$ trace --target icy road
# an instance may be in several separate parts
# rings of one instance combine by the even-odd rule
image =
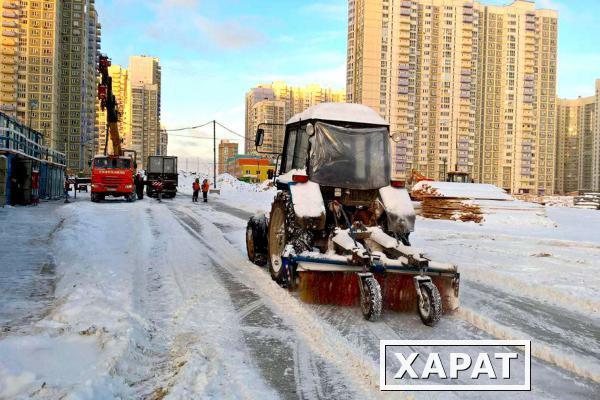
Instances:
[[[386,312],[379,323],[365,322],[358,309],[307,305],[272,282],[266,271],[249,263],[245,255],[244,228],[251,210],[268,208],[269,193],[248,193],[194,205],[186,194],[159,203],[149,198],[131,204],[119,201],[94,204],[84,197],[70,204],[44,203],[40,207],[0,209],[0,354],[0,399],[113,398],[315,399],[420,398],[506,398],[506,393],[383,393],[379,391],[379,339],[529,339],[533,340],[532,392],[509,393],[515,399],[597,399],[600,392],[600,242],[600,213],[569,209],[547,209],[552,224],[508,229],[520,221],[485,225],[419,220],[413,241],[433,258],[458,264],[462,273],[461,311],[443,319],[434,329],[424,326],[417,315]]]

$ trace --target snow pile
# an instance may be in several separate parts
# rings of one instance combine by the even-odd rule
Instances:
[[[297,216],[301,218],[317,218],[325,215],[325,207],[319,184],[309,181],[309,182],[290,185],[290,190],[294,207],[294,210]]]
[[[414,185],[411,193],[416,197],[437,197],[463,199],[501,200],[513,200],[513,198],[502,189],[494,185],[488,184],[459,183],[451,182],[443,182],[421,181]]]
[[[573,199],[575,199],[571,196],[544,196],[543,201],[546,206],[561,207],[573,207]]]
[[[209,201],[215,199],[229,203],[240,209],[253,213],[261,213],[268,212],[277,190],[272,186],[272,181],[267,181],[256,184],[244,182],[227,173],[225,173],[217,176],[217,187],[220,191],[220,195],[209,194]],[[206,174],[201,174],[180,172],[178,190],[180,194],[192,196],[192,183],[197,177],[201,183],[204,179],[208,179],[213,189],[212,180],[214,179]]]

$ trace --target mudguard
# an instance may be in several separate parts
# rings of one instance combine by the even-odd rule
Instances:
[[[320,186],[313,182],[309,181],[305,183],[300,183],[292,182],[288,183],[290,190],[291,196],[296,222],[299,226],[306,229],[321,230],[325,228],[326,218],[326,212],[324,202],[321,191]]]
[[[379,189],[380,198],[386,211],[388,226],[389,230],[396,233],[403,234],[413,232],[415,223],[416,215],[412,202],[406,189],[400,188],[395,188],[390,186]]]

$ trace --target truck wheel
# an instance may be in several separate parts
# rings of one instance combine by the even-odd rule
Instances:
[[[282,256],[287,242],[286,209],[284,202],[276,201],[273,204],[270,216],[268,231],[268,241],[269,269],[272,279],[279,283],[284,283],[283,263]]]
[[[365,319],[371,321],[376,321],[380,318],[382,307],[382,297],[380,285],[374,277],[367,277],[362,282],[364,295],[362,295],[360,300],[362,313]]]
[[[267,222],[265,216],[252,216],[248,222],[246,230],[246,245],[248,257],[250,261],[259,266],[264,266],[267,262]]]
[[[434,326],[440,319],[442,312],[442,301],[438,288],[431,282],[424,282],[420,284],[420,288],[423,300],[418,302],[418,311],[421,319],[424,324],[430,326]]]

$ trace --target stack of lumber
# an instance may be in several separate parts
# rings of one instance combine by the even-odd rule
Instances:
[[[462,200],[428,197],[430,198],[424,198],[421,203],[421,215],[426,218],[435,219],[458,220],[465,222],[470,221],[480,223],[483,219],[482,211],[478,205],[468,204],[468,202]]]
[[[487,209],[493,209],[496,205],[492,202],[511,202],[515,200],[503,190],[493,185],[483,184],[423,181],[416,184],[411,191],[411,197],[421,202],[421,215],[426,218],[464,221],[482,222]],[[503,203],[501,207],[507,205]]]

